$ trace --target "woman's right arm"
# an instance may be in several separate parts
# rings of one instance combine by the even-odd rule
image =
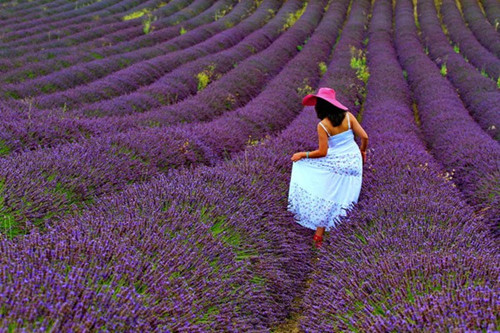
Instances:
[[[352,129],[355,135],[360,137],[361,141],[360,150],[362,154],[363,160],[364,163],[366,160],[366,151],[368,143],[368,136],[357,120],[356,117],[349,112],[350,120],[352,125]]]

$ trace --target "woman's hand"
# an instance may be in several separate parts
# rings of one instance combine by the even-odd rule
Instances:
[[[305,157],[306,155],[306,153],[302,152],[297,152],[299,153],[295,153],[292,157],[291,159],[294,163],[295,162]]]
[[[361,151],[363,165],[364,164],[366,163],[366,151]]]

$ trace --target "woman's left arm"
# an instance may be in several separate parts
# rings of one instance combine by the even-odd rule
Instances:
[[[317,150],[311,151],[310,151],[308,155],[307,152],[300,152],[296,153],[292,156],[291,160],[295,162],[303,158],[318,158],[323,157],[327,155],[328,147],[328,138],[326,133],[324,129],[318,123],[317,130],[318,134],[319,146]]]

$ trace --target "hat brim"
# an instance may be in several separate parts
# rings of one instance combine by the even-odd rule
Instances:
[[[312,94],[309,94],[305,96],[302,101],[302,105],[307,106],[312,106],[316,105],[317,98],[316,96]]]
[[[346,111],[349,109],[344,105],[342,104],[337,100],[334,100],[317,96],[313,94],[309,94],[304,97],[302,101],[302,105],[307,106],[315,106],[317,102],[317,98],[321,98],[326,101],[339,108]]]

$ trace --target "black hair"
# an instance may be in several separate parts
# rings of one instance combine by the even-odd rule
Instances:
[[[346,114],[346,110],[341,109],[337,107],[329,102],[321,98],[317,97],[315,107],[316,112],[318,119],[322,120],[326,117],[328,118],[334,127],[339,126],[345,118]]]

